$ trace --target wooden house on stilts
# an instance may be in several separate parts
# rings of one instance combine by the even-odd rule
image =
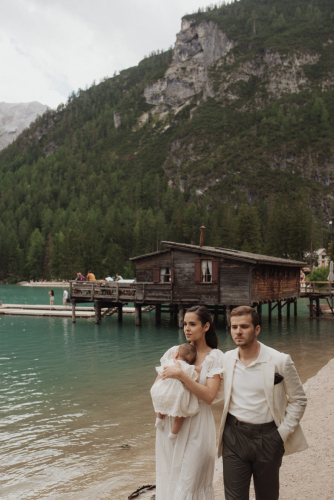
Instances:
[[[306,264],[302,262],[222,248],[177,243],[164,241],[165,250],[132,258],[136,265],[136,275],[138,288],[142,284],[142,291],[141,300],[142,304],[155,304],[159,310],[162,304],[169,304],[170,310],[177,308],[179,313],[179,326],[182,327],[185,310],[192,305],[201,304],[208,306],[217,320],[219,314],[224,314],[228,325],[231,308],[241,305],[256,306],[261,317],[262,304],[268,304],[269,320],[273,309],[277,306],[279,319],[281,317],[283,305],[287,307],[287,315],[290,316],[290,304],[294,304],[294,314],[297,315],[297,299],[300,293],[300,269]]]
[[[206,305],[213,314],[216,322],[219,315],[223,315],[228,326],[230,322],[230,312],[233,307],[244,305],[256,306],[261,318],[262,304],[268,304],[269,322],[273,310],[277,307],[279,320],[282,316],[282,308],[286,306],[287,316],[290,317],[290,305],[294,304],[294,315],[297,315],[297,300],[300,295],[300,269],[306,264],[299,261],[285,259],[222,248],[203,246],[204,228],[202,228],[200,245],[185,244],[166,241],[162,242],[163,250],[135,257],[130,260],[136,263],[136,283],[106,282],[84,283],[70,282],[70,297],[72,304],[73,321],[75,321],[75,304],[85,302],[94,302],[96,323],[101,319],[101,308],[111,308],[114,312],[118,310],[118,320],[122,321],[122,306],[133,301],[135,305],[135,323],[141,325],[142,308],[155,308],[157,324],[161,319],[161,311],[168,312],[176,318],[178,313],[178,326],[182,327],[186,309],[195,304]]]

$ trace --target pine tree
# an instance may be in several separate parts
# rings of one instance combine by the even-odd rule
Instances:
[[[236,220],[236,231],[235,238],[237,249],[248,252],[261,254],[262,242],[259,216],[256,208],[246,204],[241,204]]]
[[[50,280],[51,276],[51,255],[52,243],[52,239],[50,234],[48,234],[45,246],[45,252],[43,266],[43,277],[46,279]]]
[[[51,256],[51,267],[52,277],[56,277],[58,280],[61,276],[61,269],[63,260],[66,258],[64,250],[64,236],[61,230],[58,234],[57,232],[52,239]]]
[[[27,259],[27,264],[29,272],[29,277],[33,279],[38,279],[42,278],[43,274],[43,266],[45,247],[45,241],[38,228],[36,228],[32,234],[30,238],[30,242],[28,254]]]

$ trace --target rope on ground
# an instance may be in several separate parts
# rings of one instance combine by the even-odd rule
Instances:
[[[148,491],[155,489],[156,485],[146,485],[139,488],[131,494],[128,496],[128,500],[130,500],[136,498],[140,495]]]

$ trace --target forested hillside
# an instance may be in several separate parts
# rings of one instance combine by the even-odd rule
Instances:
[[[23,132],[15,142],[0,153],[0,278],[72,278],[78,270],[85,274],[90,267],[98,278],[118,271],[125,277],[132,277],[134,271],[128,257],[159,249],[161,240],[199,243],[199,226],[206,225],[205,244],[301,259],[304,251],[329,243],[328,221],[332,215],[334,168],[334,0],[319,0],[315,3],[297,1],[241,0],[225,6],[213,6],[184,18],[185,27],[174,50],[153,53],[136,66],[85,90],[80,89],[55,111],[50,110]],[[194,78],[199,57],[206,54],[200,29],[209,37],[208,29],[215,30],[226,53],[207,66],[202,65],[202,88]],[[172,71],[176,83],[170,91]]]

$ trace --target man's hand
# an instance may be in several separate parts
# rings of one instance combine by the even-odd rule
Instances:
[[[180,377],[182,374],[182,369],[180,368],[180,364],[177,360],[173,366],[168,366],[164,368],[162,379],[164,380],[167,378],[173,378],[180,379]]]

